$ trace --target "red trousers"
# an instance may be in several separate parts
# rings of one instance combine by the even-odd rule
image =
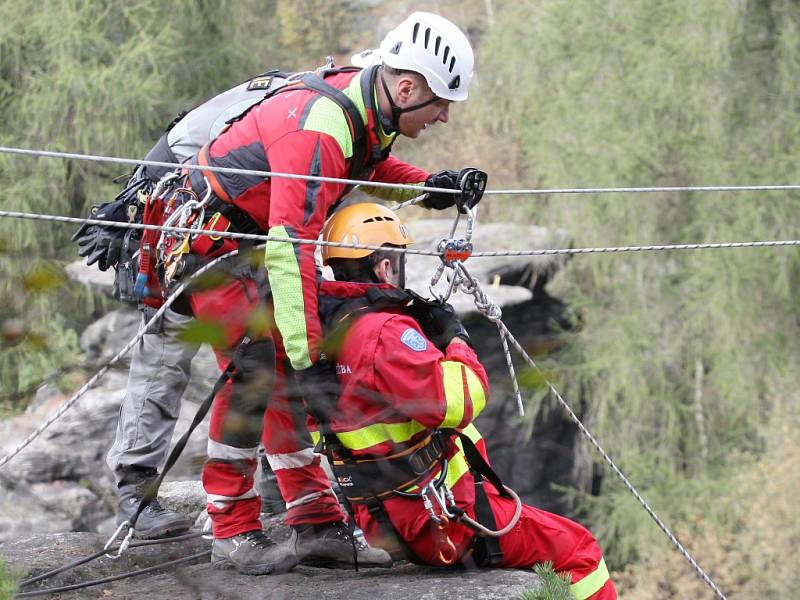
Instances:
[[[521,517],[515,527],[507,534],[499,539],[504,558],[499,566],[506,568],[529,568],[538,563],[550,561],[558,573],[570,573],[572,580],[572,593],[579,599],[612,600],[617,597],[614,585],[607,573],[601,551],[595,539],[587,529],[572,520],[523,504]],[[421,500],[392,497],[384,502],[385,509],[395,529],[402,537],[421,563],[436,566],[444,566],[438,556],[441,549],[441,535],[424,508]],[[491,484],[485,481],[484,486],[498,529],[510,522],[515,510],[515,501],[501,496]],[[372,546],[387,547],[382,530],[363,504],[354,505],[356,521]],[[468,471],[452,488],[457,505],[474,519],[475,489],[473,476]],[[453,543],[459,556],[464,557],[472,543],[476,532],[459,523],[451,522],[447,529],[447,535]]]
[[[254,486],[258,444],[262,442],[287,507],[286,524],[293,525],[342,521],[345,517],[313,446],[306,424],[302,399],[296,390],[291,370],[279,335],[273,324],[271,305],[260,300],[256,283],[250,279],[237,279],[223,285],[191,294],[188,299],[200,327],[207,327],[217,339],[214,348],[220,370],[227,368],[236,347],[246,333],[253,341],[239,352],[232,377],[215,397],[211,413],[207,459],[202,474],[214,538],[225,538],[261,528],[259,517],[261,502]]]

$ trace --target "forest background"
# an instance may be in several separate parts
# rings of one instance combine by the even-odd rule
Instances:
[[[475,165],[488,171],[492,188],[715,185],[797,183],[796,161],[800,155],[800,4],[789,0],[611,0],[463,1],[187,0],[54,0],[44,3],[3,0],[0,9],[0,145],[129,157],[141,157],[176,113],[266,68],[310,69],[332,53],[342,62],[355,50],[374,46],[391,26],[415,8],[438,11],[466,28],[477,50],[477,78],[469,101],[452,109],[450,124],[425,132],[421,144],[397,143],[397,154],[430,170]],[[730,597],[779,598],[798,571],[800,422],[798,376],[800,308],[794,296],[800,272],[797,248],[777,248],[589,255],[575,258],[550,288],[579,314],[580,326],[564,335],[564,348],[545,360],[558,385],[569,393],[580,389],[588,424],[602,444]],[[46,376],[68,390],[83,381],[77,333],[114,305],[67,281],[62,267],[76,257],[69,226],[0,219],[0,418],[20,411]],[[486,198],[481,219],[508,219],[567,229],[581,247],[652,244],[797,239],[800,201],[796,192],[567,195]],[[617,479],[609,473],[594,495],[576,494],[577,514],[599,538],[625,598],[705,597],[709,592]],[[123,168],[106,164],[21,157],[0,154],[0,208],[83,217],[89,206],[114,197]]]

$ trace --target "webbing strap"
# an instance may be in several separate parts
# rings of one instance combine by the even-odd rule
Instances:
[[[139,516],[150,502],[156,498],[159,489],[165,477],[181,455],[192,433],[203,420],[211,407],[217,394],[231,377],[245,349],[251,342],[250,337],[244,337],[237,347],[229,363],[216,382],[211,392],[204,400],[198,409],[189,427],[176,444],[169,456],[160,475],[152,484],[148,485],[140,501],[136,511],[129,521],[129,527],[134,528]]]
[[[365,503],[370,514],[377,524],[382,538],[389,547],[384,546],[384,548],[394,560],[405,560],[419,564],[425,564],[412,549],[396,529],[390,519],[382,501],[378,497],[373,497]]]
[[[513,498],[507,491],[501,479],[480,453],[471,439],[466,435],[460,432],[453,430],[442,430],[458,436],[462,444],[463,451],[467,461],[471,468],[494,485],[500,495],[506,498]]]
[[[475,550],[474,557],[478,567],[496,567],[503,563],[504,555],[497,537],[476,535],[473,544]],[[482,481],[479,477],[475,477],[475,515],[478,522],[489,529],[496,530],[497,524]]]
[[[325,82],[323,78],[313,73],[307,73],[302,76],[300,80],[307,88],[333,101],[343,110],[348,122],[353,142],[353,154],[349,171],[349,178],[354,179],[359,177],[366,164],[367,151],[366,147],[367,139],[366,130],[359,110],[350,98],[340,90]]]

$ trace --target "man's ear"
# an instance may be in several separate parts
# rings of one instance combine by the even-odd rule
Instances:
[[[389,283],[389,270],[391,267],[391,262],[389,258],[383,258],[377,262],[373,268],[376,276],[378,280],[382,283]]]
[[[396,103],[402,108],[404,103],[408,103],[413,94],[417,84],[414,79],[410,74],[403,74],[398,79],[396,85],[397,94]]]

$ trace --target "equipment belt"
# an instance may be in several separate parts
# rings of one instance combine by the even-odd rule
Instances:
[[[382,499],[393,495],[396,490],[404,490],[419,484],[427,479],[444,460],[445,446],[441,436],[435,432],[417,444],[399,453],[384,457],[344,460],[333,458],[333,469],[343,494],[351,503],[363,503],[372,498]]]

